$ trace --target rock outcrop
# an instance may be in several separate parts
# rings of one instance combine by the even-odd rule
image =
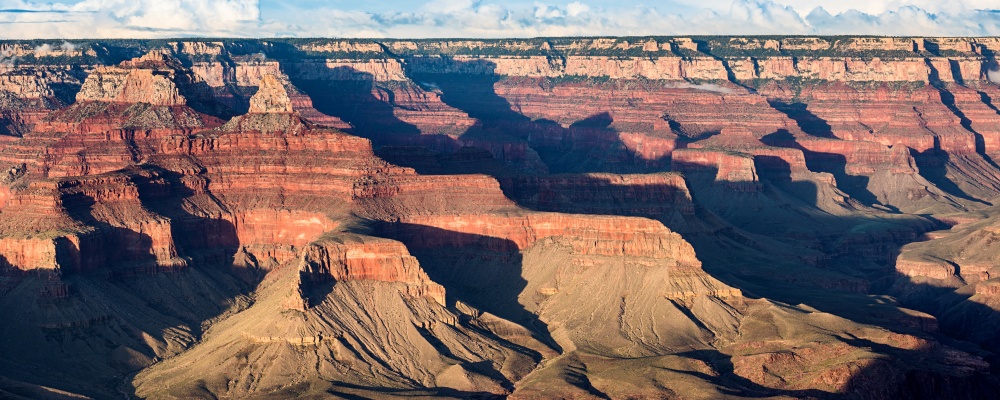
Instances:
[[[124,103],[145,103],[164,106],[185,104],[185,100],[180,94],[169,76],[156,74],[154,70],[122,70],[111,67],[94,72],[101,79],[89,79],[83,86],[77,96],[77,101],[100,101]]]
[[[258,91],[250,100],[249,112],[253,114],[262,113],[292,113],[292,102],[282,84],[275,75],[266,75],[260,80],[259,84]]]

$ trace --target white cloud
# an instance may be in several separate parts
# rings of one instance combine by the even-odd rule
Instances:
[[[557,7],[553,7],[543,4],[536,2],[534,15],[536,19],[544,20],[547,19],[555,19],[564,17],[566,13],[561,9]]]
[[[71,53],[76,49],[76,45],[65,41],[61,44],[54,45],[47,43],[45,43],[35,47],[34,50],[34,54],[37,56],[46,56],[56,52]]]
[[[590,8],[588,5],[580,2],[571,2],[566,7],[567,14],[571,17],[576,17],[582,14],[589,12]]]
[[[869,13],[837,6],[830,12],[822,8],[804,10],[800,3],[808,5],[821,3],[817,1],[760,0],[678,0],[692,4],[685,8],[641,5],[637,6],[592,6],[579,1],[565,3],[538,1],[530,6],[510,6],[484,1],[436,0],[433,7],[424,7],[417,13],[369,14],[372,18],[358,25],[340,25],[335,35],[353,37],[371,36],[384,37],[507,37],[616,35],[779,34],[874,34],[897,35],[1000,35],[1000,13],[978,10],[977,5],[987,4],[982,0],[969,0],[950,6],[934,6],[939,2],[927,0],[913,0],[934,8],[936,14],[902,0],[876,1],[846,0],[847,3],[873,11]],[[301,28],[310,30],[308,24]]]
[[[70,4],[23,0],[0,0],[0,8],[19,12],[0,12],[0,25],[11,29],[0,29],[0,38],[163,37],[191,36],[312,36],[367,37],[517,37],[546,36],[748,34],[865,34],[950,36],[957,35],[1000,36],[1000,13],[988,9],[1000,7],[996,0],[844,0],[834,3],[824,0],[674,0],[636,5],[627,1],[593,0],[538,0],[532,4],[494,0],[431,0],[407,9],[377,12],[333,8],[294,9],[294,5],[283,3],[292,10],[282,14],[261,16],[259,0],[84,0]]]
[[[13,55],[13,51],[9,49],[0,50],[0,67],[7,68],[11,68],[16,64],[18,57]]]
[[[0,12],[0,24],[17,28],[0,30],[0,38],[44,38],[123,37],[151,37],[205,35],[254,35],[259,24],[260,9],[258,0],[85,0],[73,4],[53,3],[40,3],[28,1],[5,2],[4,9],[13,11]]]
[[[730,94],[735,92],[734,90],[728,87],[723,86],[715,84],[695,84],[684,82],[676,83],[668,85],[673,88],[679,88],[700,90],[713,92],[725,94]]]
[[[53,48],[51,45],[47,44],[43,44],[34,48],[34,53],[38,56],[43,56],[47,55],[52,52]]]
[[[959,15],[941,14],[934,14],[915,6],[907,6],[892,10],[888,10],[878,14],[868,14],[853,10],[833,15],[821,8],[815,10],[806,17],[816,34],[838,34],[842,33],[911,36],[990,36],[1000,33],[1000,13],[974,10],[966,11]]]
[[[785,6],[792,6],[803,18],[819,6],[834,14],[855,10],[868,14],[876,15],[888,11],[894,11],[907,6],[914,6],[932,13],[947,13],[954,14],[967,11],[996,8],[1000,5],[996,0],[840,0],[836,1],[826,0],[772,0],[777,4]],[[686,8],[699,8],[722,9],[728,8],[734,0],[670,0]]]
[[[462,11],[473,7],[474,5],[473,0],[431,0],[426,3],[423,8],[426,11],[433,13],[452,13]]]
[[[988,70],[987,72],[987,76],[989,80],[995,83],[1000,84],[1000,70]]]

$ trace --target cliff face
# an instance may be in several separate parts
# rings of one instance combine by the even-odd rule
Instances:
[[[23,70],[13,70],[0,73],[0,140],[8,140],[12,137],[20,136],[27,132],[49,112],[63,105],[65,100],[56,89],[61,84],[72,86],[80,84],[77,78],[69,74],[61,68],[52,70],[28,68]]]
[[[292,102],[282,84],[274,75],[267,75],[260,80],[258,87],[258,92],[250,100],[249,112],[258,114],[265,113],[290,113],[293,111]]]
[[[480,396],[646,398],[685,392],[800,397],[976,397],[998,387],[990,363],[976,348],[995,349],[997,299],[989,251],[993,201],[1000,195],[998,89],[987,74],[1000,41],[974,38],[664,38],[489,40],[225,40],[111,44],[88,42],[50,54],[22,44],[2,44],[28,61],[0,71],[0,319],[12,322],[0,329],[0,373],[14,380],[102,398],[128,374],[137,396],[155,398],[338,395]],[[933,335],[966,341],[959,351]],[[963,222],[947,234],[929,231]]]
[[[108,68],[97,70],[93,73],[101,78],[87,79],[77,96],[77,101],[100,101],[124,103],[145,103],[162,106],[179,105],[185,104],[170,76],[156,74],[156,70],[125,70]]]
[[[846,57],[754,57],[727,59],[707,57],[621,57],[599,56],[566,56],[557,62],[548,56],[499,57],[454,56],[446,59],[434,57],[415,57],[410,60],[409,70],[419,73],[450,73],[532,77],[601,77],[613,79],[634,79],[716,81],[730,80],[730,74],[738,81],[805,79],[844,82],[930,82],[933,78],[946,81],[965,80],[974,81],[984,79],[983,60],[975,58],[914,57],[897,59]],[[326,63],[331,69],[352,70],[372,75],[376,80],[403,80],[398,64],[366,61],[342,61],[334,64]]]

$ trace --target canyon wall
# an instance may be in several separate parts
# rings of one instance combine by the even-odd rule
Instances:
[[[152,397],[292,397],[314,392],[373,397],[387,389],[401,395],[546,397],[567,393],[621,399],[698,391],[786,397],[934,397],[943,391],[975,397],[994,388],[995,326],[973,327],[976,320],[996,321],[993,206],[1000,196],[998,87],[990,75],[1000,41],[987,38],[750,37],[649,37],[480,40],[297,40],[77,41],[48,48],[22,41],[0,44],[16,61],[0,68],[0,301],[5,318],[0,373],[105,398],[128,375],[137,395]],[[54,359],[65,375],[26,376],[11,364],[43,371]],[[65,368],[81,360],[96,369]],[[929,232],[958,223],[952,233]]]

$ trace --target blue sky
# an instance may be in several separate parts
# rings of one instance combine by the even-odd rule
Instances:
[[[262,0],[0,0],[0,38],[178,37],[193,36],[266,37],[280,36],[363,37],[522,37],[545,36],[746,34],[875,34],[909,36],[949,36],[1000,35],[1000,0],[667,0],[663,1],[599,0],[524,1],[458,0],[319,1],[315,0],[284,1]]]

